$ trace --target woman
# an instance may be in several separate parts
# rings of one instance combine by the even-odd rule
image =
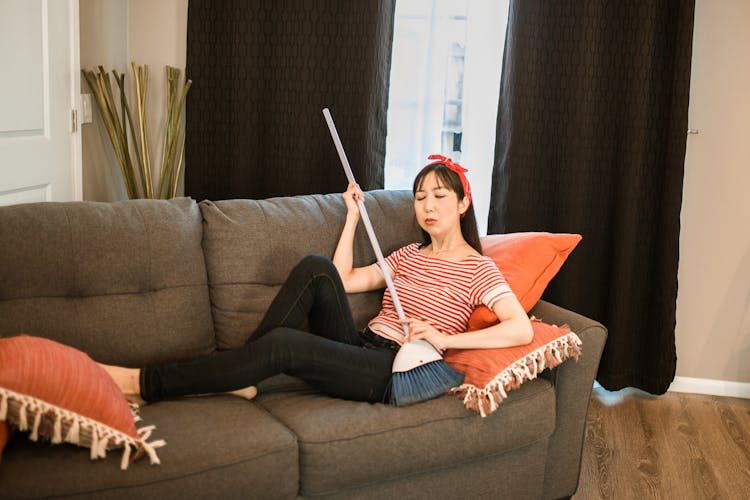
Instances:
[[[346,221],[332,260],[319,256],[306,256],[292,271],[270,306],[265,316],[244,347],[189,361],[132,369],[102,365],[113,377],[128,398],[147,402],[190,395],[227,392],[250,399],[256,395],[256,384],[273,375],[284,373],[298,377],[334,397],[371,402],[383,401],[391,375],[392,360],[405,338],[388,290],[384,295],[382,309],[364,331],[357,332],[345,294],[385,288],[385,279],[377,263],[362,268],[353,268],[353,240],[360,215],[357,201],[365,198],[358,186],[352,183],[343,195],[347,210]],[[521,345],[531,341],[532,331],[529,319],[492,260],[482,255],[465,169],[442,156],[429,156],[435,160],[420,171],[413,184],[415,214],[425,241],[405,246],[386,258],[409,328],[411,340],[424,339],[442,353],[449,348],[491,348]],[[470,314],[475,306],[483,303],[494,311],[501,323],[479,331],[465,332]]]

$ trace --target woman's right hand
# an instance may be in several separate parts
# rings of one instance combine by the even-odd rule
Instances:
[[[346,292],[355,293],[385,288],[385,279],[379,269],[377,264],[357,268],[353,268],[353,250],[355,233],[358,226],[360,213],[357,201],[364,201],[364,194],[356,183],[351,183],[342,195],[347,208],[346,220],[343,226],[340,238],[333,256],[333,262],[341,277]]]
[[[342,195],[347,208],[347,215],[352,215],[359,216],[359,208],[356,200],[364,201],[364,195],[360,188],[358,184],[354,183],[350,183],[346,191]]]

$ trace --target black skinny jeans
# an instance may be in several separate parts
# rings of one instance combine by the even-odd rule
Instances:
[[[246,345],[237,349],[217,352],[207,357],[194,360],[146,367],[140,371],[141,397],[148,402],[190,395],[227,392],[254,385],[271,376],[283,373],[301,378],[329,395],[346,399],[373,402],[382,402],[390,379],[395,350],[387,347],[378,347],[364,340],[356,328],[340,276],[330,259],[316,255],[304,257],[292,271],[270,306],[260,325],[252,335]],[[309,331],[300,330],[307,324]]]

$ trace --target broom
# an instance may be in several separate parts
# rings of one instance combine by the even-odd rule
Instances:
[[[391,278],[389,269],[386,264],[364,204],[361,200],[357,200],[358,205],[367,234],[381,270],[398,316],[404,330],[405,341],[395,357],[392,369],[392,375],[387,396],[390,403],[397,406],[404,406],[440,396],[448,390],[463,383],[464,376],[452,368],[443,360],[441,355],[429,342],[422,340],[409,341],[408,325]],[[332,117],[328,108],[324,108],[323,113],[349,183],[356,183]]]

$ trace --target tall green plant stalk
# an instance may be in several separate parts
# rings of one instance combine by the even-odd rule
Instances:
[[[167,92],[165,125],[162,132],[163,146],[159,177],[156,190],[154,186],[150,151],[148,141],[148,122],[146,117],[148,81],[148,66],[138,66],[132,62],[131,67],[134,79],[137,120],[134,119],[125,89],[125,75],[112,70],[119,92],[119,110],[109,75],[100,65],[97,72],[83,70],[82,75],[95,96],[96,106],[102,118],[120,168],[127,193],[129,198],[167,198],[176,196],[178,183],[184,159],[185,132],[184,127],[184,113],[186,97],[192,82],[186,78],[179,89],[180,70],[166,65],[166,82]]]
[[[179,88],[180,69],[167,66],[167,113],[162,153],[161,174],[158,189],[159,197],[176,197],[177,186],[183,163],[185,138],[183,119],[186,97],[191,85],[192,81],[186,79],[180,93]]]

